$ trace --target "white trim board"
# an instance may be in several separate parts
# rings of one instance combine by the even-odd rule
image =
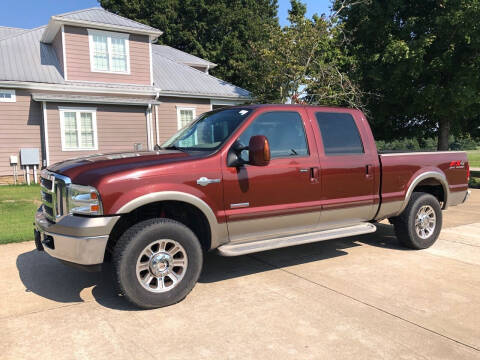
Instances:
[[[62,44],[63,62],[63,66],[64,78],[66,82],[68,80],[67,69],[67,65],[66,48],[65,33],[64,29],[64,25],[62,24],[61,28],[62,36]]]

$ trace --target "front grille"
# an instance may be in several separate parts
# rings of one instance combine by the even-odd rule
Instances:
[[[67,202],[67,195],[66,193],[68,184],[70,184],[70,178],[44,170],[41,172],[41,178],[40,182],[41,186],[41,193],[43,213],[49,221],[55,222],[62,216],[66,215],[67,211],[66,200]]]

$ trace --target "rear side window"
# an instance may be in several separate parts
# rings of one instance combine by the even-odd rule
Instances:
[[[317,112],[316,117],[323,141],[324,149],[326,155],[360,154],[364,152],[362,141],[358,129],[352,116],[347,113],[335,113]]]
[[[272,158],[304,156],[308,155],[308,149],[305,132],[302,119],[298,112],[286,111],[275,111],[262,114],[258,116],[239,138],[242,143],[248,145],[251,136],[260,135],[266,136],[269,142]],[[242,158],[248,158],[248,152],[245,151],[242,155]]]

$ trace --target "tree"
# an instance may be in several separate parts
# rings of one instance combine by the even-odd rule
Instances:
[[[264,67],[263,75],[255,85],[257,99],[262,102],[290,102],[329,105],[345,105],[358,108],[362,108],[362,95],[358,87],[341,69],[347,65],[354,66],[350,58],[344,56],[341,46],[339,26],[323,16],[314,15],[311,19],[306,17],[306,5],[298,0],[291,0],[291,6],[288,19],[290,24],[282,28],[266,26],[266,32],[271,34],[270,40],[253,47],[256,55]]]
[[[251,46],[268,41],[270,34],[264,32],[265,24],[273,28],[278,27],[277,8],[277,0],[164,0],[160,1],[150,0],[99,0],[102,7],[112,12],[140,22],[162,30],[164,34],[159,38],[159,43],[168,45],[216,63],[218,67],[212,70],[212,74],[237,85],[250,90],[256,78],[261,76],[262,67],[252,55]]]
[[[358,63],[353,75],[368,95],[366,100],[374,121],[374,129],[385,138],[410,135],[414,132],[429,135],[433,132],[438,135],[438,150],[447,150],[449,133],[459,133],[478,128],[480,109],[480,28],[477,23],[480,16],[480,0],[425,0],[421,1],[399,0],[370,0],[366,1],[344,0],[335,0],[334,5],[348,41],[348,50]]]

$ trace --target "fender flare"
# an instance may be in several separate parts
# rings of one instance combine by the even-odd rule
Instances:
[[[406,193],[405,198],[400,209],[396,215],[400,215],[404,210],[407,206],[409,202],[413,192],[416,186],[421,182],[427,179],[434,179],[439,181],[443,188],[444,194],[444,199],[443,210],[447,209],[449,197],[450,193],[447,180],[444,174],[440,172],[436,171],[428,171],[418,175],[411,183]]]
[[[213,211],[207,203],[198,197],[188,193],[175,191],[163,191],[159,192],[154,192],[140,196],[123,205],[115,214],[120,215],[127,214],[140,207],[151,203],[165,201],[178,201],[187,203],[199,209],[206,217],[210,227],[211,239],[211,249],[213,249],[224,243],[228,240],[228,233],[226,224],[219,224]]]

